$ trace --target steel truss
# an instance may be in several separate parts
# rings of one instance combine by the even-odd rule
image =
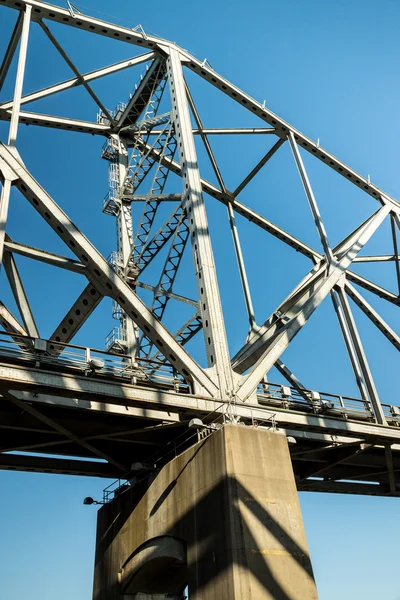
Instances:
[[[187,394],[225,403],[231,419],[240,414],[243,403],[257,403],[260,381],[268,388],[267,375],[274,365],[299,394],[314,415],[331,408],[317,394],[311,393],[280,358],[320,305],[330,295],[364,407],[371,422],[392,428],[375,385],[349,299],[361,310],[396,349],[400,350],[400,337],[362,295],[360,287],[394,305],[400,306],[399,203],[265,107],[174,43],[35,0],[17,2],[0,0],[0,6],[18,10],[17,19],[0,70],[0,91],[19,45],[14,98],[0,102],[0,120],[10,121],[7,143],[0,144],[0,171],[2,179],[0,206],[0,261],[19,310],[19,317],[0,302],[0,324],[23,353],[40,348],[52,356],[52,368],[62,364],[64,353],[78,331],[106,296],[113,298],[113,316],[120,322],[116,334],[107,336],[107,353],[119,355],[132,374],[143,359],[150,361],[146,376],[151,378],[160,367],[172,368],[176,388],[187,385]],[[103,203],[103,211],[117,220],[117,244],[108,261],[99,253],[26,168],[16,146],[19,123],[92,134],[105,138],[101,156],[108,161],[110,189]],[[236,219],[236,213],[309,259],[311,267],[296,287],[263,323],[256,320]],[[241,202],[238,197],[284,145],[291,149],[322,249],[316,250]],[[248,337],[234,357],[230,356],[205,202],[205,194],[226,205],[249,324]],[[46,342],[41,339],[15,259],[17,254],[86,276],[88,284]],[[376,211],[334,247],[330,243],[302,156],[305,151],[377,201]],[[97,70],[82,74],[52,33],[52,21],[146,49],[145,53]],[[210,135],[271,135],[275,143],[232,192],[224,182],[223,172],[212,150]],[[75,255],[72,259],[14,241],[6,234],[11,188],[16,188]],[[188,69],[259,119],[259,128],[205,128],[183,72]],[[74,73],[73,78],[23,96],[23,86],[30,27],[38,25]],[[23,105],[82,85],[100,109],[97,120],[90,122],[24,111]],[[146,63],[145,71],[129,97],[109,111],[91,87],[91,81]],[[360,262],[391,263],[396,281],[397,294],[357,274],[351,267]],[[184,251],[191,246],[197,295],[193,300],[175,289]],[[379,227],[389,220],[393,253],[379,256],[358,255]],[[165,325],[166,312],[179,309],[179,302],[193,306],[193,315],[173,333]],[[202,177],[194,136],[200,137],[218,185],[213,184]],[[57,431],[119,469],[122,463],[59,426]],[[207,366],[201,366],[184,346],[202,330]],[[38,418],[34,408],[25,406],[23,397],[13,397],[7,385],[3,396]],[[173,208],[164,224],[156,227],[158,210],[164,202]],[[160,262],[157,284],[146,282],[147,268]],[[308,477],[322,472],[305,470],[299,481],[305,490]],[[146,304],[140,295],[142,289],[152,292],[152,300]],[[135,223],[133,207],[142,204],[142,215]],[[391,494],[396,492],[393,474],[389,474]],[[391,453],[385,454],[389,466]]]

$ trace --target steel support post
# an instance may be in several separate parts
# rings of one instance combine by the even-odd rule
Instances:
[[[244,262],[240,241],[233,209],[229,202],[227,206],[228,217],[232,234],[236,257],[237,259],[244,296],[251,331],[255,328],[256,324],[253,305]],[[185,87],[190,106],[201,136],[202,140],[211,163],[215,174],[223,192],[227,194],[227,190],[207,136],[203,132],[203,125],[187,84]]]
[[[362,398],[370,407],[370,400],[367,388],[352,341],[352,339],[345,316],[341,300],[336,290],[332,290],[331,295],[332,300],[345,343],[356,380]]]
[[[256,323],[254,310],[245,266],[238,232],[234,212],[231,204],[227,204],[227,208],[230,226],[238,265],[243,291],[250,328],[250,334],[256,327]]]
[[[347,281],[345,283],[345,290],[357,305],[371,321],[385,336],[394,346],[398,350],[400,351],[400,337],[385,321],[373,308],[357,290]]]
[[[303,185],[308,201],[314,220],[325,255],[329,263],[332,263],[333,259],[333,255],[331,250],[326,232],[312,188],[298,147],[293,133],[291,131],[288,136],[289,141],[293,154]]]
[[[226,188],[217,162],[215,158],[208,139],[204,131],[203,125],[195,104],[190,92],[188,85],[185,82],[185,87],[188,100],[190,107],[197,125],[198,129],[215,174],[220,185],[222,190],[226,193]],[[194,130],[192,133],[194,134]]]
[[[375,415],[377,422],[381,424],[387,424],[380,401],[365,353],[347,297],[342,287],[338,285],[337,289],[337,293],[343,309],[343,313],[351,338],[361,371]]]
[[[167,67],[173,111],[173,118],[177,139],[184,186],[184,202],[187,213],[194,260],[206,348],[209,367],[215,367],[219,383],[219,390],[222,398],[231,395],[233,388],[233,379],[224,322],[212,249],[197,159],[181,62],[180,53],[171,47],[167,63]]]
[[[46,88],[41,89],[21,97],[21,105],[35,101],[84,84],[131,67],[148,61],[154,58],[154,52],[143,54],[143,55],[119,62],[72,78]],[[9,101],[4,103],[0,104],[0,109],[5,110],[11,109],[13,105],[13,101]]]
[[[265,165],[272,157],[283,144],[284,144],[285,140],[280,138],[265,155],[245,178],[236,188],[232,195],[236,198],[241,192],[250,182]]]
[[[398,290],[400,297],[400,271],[399,252],[397,240],[396,225],[396,221],[395,216],[391,213],[391,225],[392,237],[394,253],[394,257],[396,270]]]
[[[390,492],[395,494],[397,490],[396,481],[396,474],[394,469],[393,456],[391,446],[391,444],[385,444],[385,457],[387,465],[388,471],[388,477]]]
[[[20,336],[27,336],[28,334],[19,322],[11,312],[7,308],[0,300],[0,324],[6,332],[12,334],[16,334],[16,336],[11,336],[15,343],[23,350],[25,350],[33,344],[31,340],[24,341]]]
[[[0,199],[0,267],[3,261],[4,243],[5,237],[9,203],[12,181],[5,175],[4,177]]]
[[[20,255],[57,267],[84,275],[86,272],[86,267],[81,262],[62,256],[16,242],[12,240],[6,235],[6,238],[4,244],[4,248],[11,253]]]
[[[3,257],[4,268],[17,305],[25,328],[29,336],[34,337],[39,337],[39,333],[34,318],[21,278],[14,258],[11,253],[6,252]]]
[[[19,113],[24,77],[27,49],[31,14],[32,6],[26,5],[23,15],[20,47],[17,70],[14,93],[14,101],[11,115],[11,119],[9,131],[8,142],[9,146],[15,146],[18,127]],[[7,220],[11,189],[12,177],[11,179],[5,173],[0,200],[0,266],[3,258],[5,233]]]
[[[90,281],[73,304],[49,338],[58,342],[54,349],[54,353],[61,353],[64,347],[61,343],[69,343],[86,321],[100,303],[104,296]]]
[[[24,13],[20,12],[8,46],[5,53],[3,61],[0,67],[0,90],[1,90],[5,80],[13,58],[20,38],[22,28],[23,18],[23,14]]]
[[[26,59],[29,33],[31,14],[32,9],[31,5],[27,4],[24,12],[21,36],[19,56],[17,70],[12,111],[9,132],[8,145],[15,146],[17,134],[20,108],[24,78]]]

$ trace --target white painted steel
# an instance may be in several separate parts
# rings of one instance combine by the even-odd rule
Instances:
[[[215,367],[219,382],[219,392],[222,397],[232,394],[233,382],[224,322],[213,255],[209,233],[206,212],[204,203],[198,166],[181,63],[179,51],[171,49],[167,62],[167,66],[173,110],[173,117],[177,139],[184,186],[184,201],[188,219],[200,306],[209,367]]]

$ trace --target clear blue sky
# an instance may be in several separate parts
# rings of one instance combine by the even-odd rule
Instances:
[[[398,68],[400,5],[394,0],[318,2],[314,0],[248,3],[205,0],[197,5],[185,2],[144,4],[85,0],[82,11],[132,27],[140,22],[146,31],[177,42],[201,59],[207,58],[213,68],[311,137],[388,192],[400,198],[398,139],[400,134]],[[82,506],[84,496],[100,497],[106,482],[92,479],[0,472],[0,599],[61,600],[88,600],[91,590],[96,508]],[[397,541],[400,533],[398,500],[331,495],[300,495],[321,600],[400,600]],[[101,140],[72,133],[21,127],[18,147],[29,169],[106,257],[115,247],[115,224],[100,211],[107,188],[106,163],[100,159]],[[283,357],[309,388],[358,395],[329,298]],[[307,260],[238,219],[258,322],[262,322],[286,295],[309,267]],[[241,199],[298,237],[320,249],[289,149],[284,147]],[[372,200],[305,155],[304,160],[333,246],[376,208]],[[33,265],[23,258],[19,263],[43,338],[49,335],[85,284],[77,276],[42,265]],[[246,334],[246,323],[224,207],[207,200],[231,352],[238,350]],[[135,48],[51,24],[51,28],[82,72],[135,55]],[[382,400],[398,405],[398,354],[364,317],[355,313]],[[29,46],[25,93],[71,77],[70,72],[35,25]],[[268,149],[262,139],[231,140],[211,140],[228,186],[233,189]],[[254,119],[189,75],[189,81],[205,126],[253,126]],[[60,241],[40,223],[22,198],[13,194],[8,233],[19,241],[67,254]],[[95,120],[96,108],[81,89],[31,104],[30,110]],[[142,67],[93,84],[108,107],[128,98]],[[110,317],[110,302],[104,301],[76,338],[77,343],[101,347],[113,323]],[[394,266],[358,268],[358,272],[395,291]],[[400,323],[395,308],[364,292],[365,296],[397,331]],[[16,14],[3,8],[0,13],[0,51],[5,49]],[[386,227],[366,248],[365,254],[391,253]],[[1,100],[8,100],[12,92],[12,77],[3,90]],[[4,288],[4,300],[14,309],[9,292]],[[0,139],[6,138],[7,127],[0,122]],[[182,273],[190,272],[190,258]],[[191,350],[201,358],[196,343]],[[171,327],[179,324],[171,314]],[[179,191],[172,180],[170,191]]]

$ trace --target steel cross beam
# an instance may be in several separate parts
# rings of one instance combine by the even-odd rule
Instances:
[[[3,259],[4,268],[18,308],[26,331],[29,336],[35,337],[39,337],[39,333],[35,321],[19,272],[16,263],[12,254],[5,252]]]
[[[100,303],[104,296],[91,281],[84,289],[50,337],[52,341],[69,343],[78,331]],[[57,344],[54,353],[61,353],[63,349],[62,345]]]
[[[385,336],[394,346],[398,350],[400,351],[400,337],[385,321],[377,312],[353,286],[347,281],[345,281],[345,290],[349,296],[372,322]]]
[[[192,130],[193,135],[198,135],[202,136],[202,134],[207,135],[255,135],[253,134],[261,135],[274,134],[276,133],[274,128],[233,128],[200,128]],[[152,130],[149,135],[158,135],[160,132],[157,130]]]
[[[6,238],[4,245],[5,250],[12,254],[15,254],[27,257],[44,263],[80,274],[85,275],[86,271],[86,267],[80,262],[76,260],[62,256],[13,241],[6,234]]]
[[[32,346],[31,340],[23,341],[22,336],[26,336],[28,335],[26,331],[19,322],[16,318],[7,308],[0,300],[0,324],[6,332],[17,335],[12,336],[13,339],[20,348],[24,350],[25,349]]]
[[[42,414],[39,410],[25,402],[20,400],[11,394],[3,393],[2,396],[23,410],[27,412],[60,433],[86,449],[94,455],[105,460],[119,469],[124,473],[127,471],[127,466],[120,463],[98,449],[75,434],[48,417]]]
[[[22,30],[23,18],[23,14],[24,13],[20,12],[17,19],[13,32],[11,36],[9,44],[6,50],[4,58],[0,67],[0,91],[2,88],[5,80],[13,58],[21,35]]]
[[[40,186],[34,179],[19,160],[2,144],[0,148],[0,156],[18,178],[16,186],[32,205],[44,218],[62,240],[69,246],[72,251],[87,266],[87,276],[101,292],[114,298],[133,320],[152,340],[154,344],[174,365],[177,370],[187,379],[191,380],[210,395],[218,395],[218,388],[208,375],[176,341],[161,323],[157,322],[151,312],[132,290],[126,282],[121,279],[98,251],[91,244],[54,201]]]
[[[20,30],[23,34],[14,101],[0,105],[0,119],[11,119],[10,144],[15,138],[18,122],[107,136],[120,142],[119,158],[118,207],[119,237],[125,250],[132,238],[131,202],[140,196],[134,193],[154,165],[171,170],[182,178],[184,193],[176,198],[182,202],[165,225],[150,242],[150,227],[146,234],[137,270],[144,270],[176,230],[175,226],[186,212],[188,220],[199,295],[199,312],[173,337],[131,289],[137,285],[149,290],[150,286],[136,282],[136,274],[113,270],[30,176],[16,152],[0,146],[0,167],[5,179],[0,207],[0,225],[6,227],[8,197],[13,182],[76,255],[77,261],[21,245],[0,237],[0,253],[5,249],[5,261],[17,253],[85,275],[89,282],[84,294],[74,304],[52,336],[61,344],[70,339],[104,296],[109,295],[115,300],[129,321],[138,325],[162,355],[188,382],[192,382],[191,392],[222,401],[228,406],[232,400],[244,401],[252,397],[256,387],[273,363],[305,399],[311,394],[278,358],[327,295],[337,300],[339,319],[365,405],[372,406],[376,421],[385,426],[385,419],[345,291],[398,350],[400,343],[399,337],[349,282],[353,282],[396,305],[400,305],[400,297],[349,270],[350,262],[393,261],[400,289],[397,229],[399,225],[400,205],[277,116],[218,75],[215,71],[170,42],[113,25],[34,0],[18,2]],[[136,45],[149,48],[150,52],[131,60],[138,64],[147,56],[154,59],[126,107],[118,112],[108,112],[98,99],[94,98],[102,110],[98,124],[20,111],[20,104],[78,85],[88,86],[90,80],[133,65],[126,61],[82,75],[54,39],[56,46],[76,74],[75,78],[23,97],[21,85],[24,70],[29,14],[47,31],[42,19],[50,20]],[[234,210],[313,261],[314,267],[258,332],[249,287],[234,217]],[[236,197],[288,139],[292,149],[324,250],[324,256],[238,201]],[[241,351],[235,367],[240,374],[251,368],[245,377],[232,373],[202,190],[227,205],[251,329],[246,346]],[[299,150],[306,150],[377,200],[383,207],[332,250],[329,244],[314,195]],[[183,65],[191,70],[272,127],[215,129],[204,127],[183,77]],[[233,193],[227,189],[207,136],[244,134],[276,134],[277,141]],[[153,92],[161,82],[165,84],[167,69],[173,109],[172,120],[178,143],[180,165],[164,153],[157,141],[163,133],[163,125],[171,122],[170,113],[158,115],[156,109],[149,120],[147,116]],[[357,252],[390,211],[392,228],[393,255],[382,257],[356,257]],[[181,347],[203,326],[210,369],[203,370]],[[194,143],[194,135],[201,135],[220,187],[201,179]],[[140,174],[130,195],[124,187],[128,166],[127,151],[134,146],[133,156],[141,160]],[[390,444],[386,446],[387,470],[391,492],[396,488]],[[17,22],[0,74],[4,74],[20,33]],[[198,401],[189,393],[184,404],[188,410]],[[169,291],[164,298],[189,300]],[[0,6],[17,7],[11,0],[0,0]],[[179,400],[169,395],[165,402],[178,406]],[[241,403],[237,401],[238,415],[248,414]],[[157,391],[151,390],[152,406],[156,406]],[[139,414],[138,395],[134,392],[135,411]],[[156,144],[151,147],[148,143],[150,136],[156,136]],[[320,436],[326,425],[327,420],[321,419]],[[195,117],[195,128],[191,122],[189,107]],[[306,415],[300,426],[304,427],[311,415]],[[384,406],[386,416],[395,407]],[[3,312],[8,318],[9,329],[13,317]],[[153,194],[152,201],[158,202],[158,194]],[[207,401],[209,407],[219,401]],[[150,201],[142,195],[141,201]]]
[[[83,74],[56,84],[21,97],[21,105],[41,99],[84,84],[131,67],[148,61],[154,58],[155,54],[152,52],[135,57]],[[13,100],[0,103],[0,110],[4,111],[11,109],[13,105]]]
[[[111,132],[111,128],[107,125],[99,123],[67,118],[59,116],[46,115],[37,113],[21,111],[19,113],[19,119],[20,123],[28,125],[42,126],[59,130],[73,131],[95,135],[107,136]],[[0,120],[10,121],[12,109],[4,110],[0,108]]]

